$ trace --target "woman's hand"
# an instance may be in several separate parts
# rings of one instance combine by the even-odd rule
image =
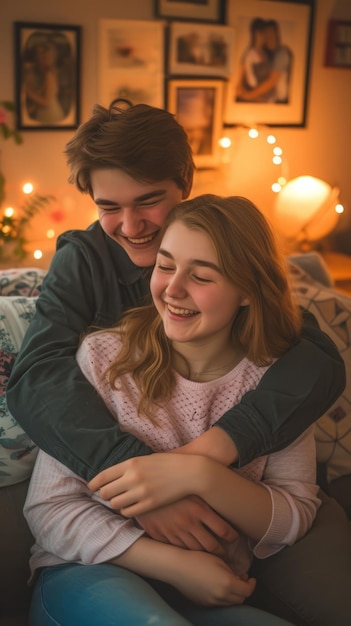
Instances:
[[[88,487],[93,491],[99,490],[99,494],[102,499],[109,500],[112,508],[119,510],[121,514],[127,517],[134,517],[158,508],[192,494],[196,495],[198,482],[203,479],[203,464],[214,462],[198,455],[191,455],[156,453],[151,455],[142,457],[135,457],[102,471],[88,483]]]
[[[246,577],[242,578],[238,577],[223,560],[218,557],[201,552],[184,552],[180,557],[181,562],[180,566],[172,560],[172,568],[174,568],[174,578],[171,582],[180,592],[194,602],[203,606],[228,606],[241,604],[253,593],[256,584],[255,579]]]

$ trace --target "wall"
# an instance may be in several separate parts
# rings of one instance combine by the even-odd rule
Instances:
[[[349,167],[351,80],[351,69],[324,68],[325,41],[327,21],[332,17],[340,17],[351,20],[351,3],[347,0],[315,0],[315,19],[308,107],[306,128],[276,128],[274,131],[284,152],[286,166],[285,173],[289,179],[302,174],[311,174],[341,188],[341,199],[347,209],[339,222],[334,239],[351,254],[351,179]],[[0,100],[14,98],[13,21],[21,21],[78,24],[82,27],[81,121],[87,120],[97,97],[97,30],[99,18],[153,19],[154,0],[98,0],[62,0],[58,3],[50,3],[44,0],[15,0],[2,5],[0,16],[1,81],[0,88]],[[80,195],[67,182],[68,173],[63,156],[64,147],[73,131],[24,131],[24,144],[18,147],[11,141],[1,141],[1,165],[7,180],[7,204],[14,205],[21,201],[21,184],[27,180],[34,182],[39,193],[54,194],[57,200],[41,217],[36,217],[33,223],[34,232],[39,241],[48,226],[55,227],[56,234],[72,227],[84,228],[97,216],[90,198]],[[229,177],[226,168],[197,173],[193,194],[209,191],[247,195],[270,216],[275,198],[269,186],[276,177],[276,171],[270,161],[265,143],[248,140],[241,132],[236,131]]]

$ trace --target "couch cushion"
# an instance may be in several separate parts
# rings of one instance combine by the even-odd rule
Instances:
[[[0,487],[17,483],[27,479],[31,473],[37,453],[37,448],[9,412],[6,402],[6,387],[13,363],[20,347],[24,335],[35,312],[36,298],[30,297],[5,296],[0,298]]]
[[[39,295],[41,289],[41,285],[44,277],[47,272],[43,269],[37,268],[20,268],[16,269],[0,270],[0,296],[30,296],[34,297]]]
[[[293,279],[293,285],[299,304],[314,314],[322,330],[328,334],[337,346],[345,362],[346,370],[346,387],[343,393],[325,414],[316,422],[316,434],[317,456],[319,462],[327,463],[327,478],[329,482],[347,474],[351,474],[351,298],[315,280],[298,266],[291,264],[291,275]]]

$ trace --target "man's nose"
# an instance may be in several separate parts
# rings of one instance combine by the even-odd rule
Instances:
[[[129,237],[138,235],[141,231],[143,227],[143,221],[140,217],[137,212],[127,207],[123,209],[121,223],[121,230],[124,235]]]

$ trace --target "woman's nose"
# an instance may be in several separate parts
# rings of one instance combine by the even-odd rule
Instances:
[[[171,278],[166,289],[166,292],[169,297],[176,298],[184,297],[186,293],[186,285],[184,276],[180,274],[176,273]]]

